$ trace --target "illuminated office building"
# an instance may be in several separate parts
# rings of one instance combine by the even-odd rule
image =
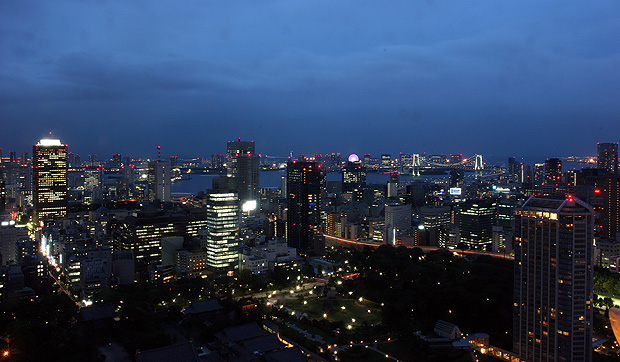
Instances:
[[[162,260],[162,238],[171,236],[198,237],[198,231],[207,227],[207,218],[203,211],[184,215],[164,215],[160,213],[140,213],[136,216],[129,216],[122,220],[110,220],[108,226],[116,244],[116,249],[127,250],[132,250],[136,261],[136,271],[144,273],[150,263],[161,264]]]
[[[315,231],[319,229],[321,222],[320,212],[322,200],[322,193],[325,188],[325,175],[320,166],[313,162],[289,162],[287,166],[287,208],[288,206],[286,232],[288,245],[297,249],[300,254],[304,254],[313,249],[313,238]]]
[[[234,187],[236,183],[228,183],[229,187],[227,187],[225,182],[219,184],[214,181],[214,189],[207,192],[205,196],[206,200],[207,226],[206,242],[207,260],[208,267],[216,271],[232,270],[238,263],[239,253],[239,241],[238,237],[239,227],[239,209],[238,196]],[[228,178],[222,177],[223,181]]]
[[[366,168],[358,162],[347,162],[346,166],[342,170],[342,192],[350,192],[356,189],[358,189],[366,185]]]
[[[513,349],[522,361],[592,361],[593,281],[592,261],[593,257],[593,224],[594,214],[592,208],[580,200],[570,197],[563,199],[555,199],[531,198],[515,211],[515,246]]]
[[[387,154],[383,154],[382,156],[381,154],[381,166],[384,167],[390,167],[391,165],[391,155]]]
[[[497,205],[496,201],[484,200],[469,200],[462,204],[459,219],[459,223],[461,242],[467,245],[472,249],[490,250],[492,243],[492,227],[495,223],[496,219]]]
[[[33,199],[34,211],[33,218],[36,224],[42,221],[58,218],[66,217],[68,199],[67,176],[68,167],[67,156],[67,146],[63,144],[57,139],[43,139],[33,147],[33,161],[32,165],[33,169]]]

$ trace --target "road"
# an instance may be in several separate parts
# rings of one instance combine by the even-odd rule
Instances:
[[[55,282],[59,287],[77,306],[81,308],[82,304],[77,300],[75,298],[66,288],[62,282],[51,272],[53,271],[48,271],[48,274],[53,278]]]
[[[368,246],[376,248],[380,246],[385,244],[373,242],[353,240],[327,235],[324,234],[325,239],[334,242],[345,245],[349,245]],[[515,260],[513,256],[494,252],[490,252],[477,250],[466,250],[454,249],[450,251],[460,254],[475,255],[485,255],[493,257],[511,260]],[[426,252],[438,250],[443,248],[432,246],[406,246],[409,248],[419,248]]]

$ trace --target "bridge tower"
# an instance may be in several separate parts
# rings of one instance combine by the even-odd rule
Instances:
[[[484,168],[483,157],[484,156],[476,154],[478,155],[475,155],[475,161],[474,168],[476,177],[477,177],[482,175],[482,171]]]
[[[415,177],[419,177],[420,175],[420,155],[418,154],[413,154],[413,160],[412,175]]]

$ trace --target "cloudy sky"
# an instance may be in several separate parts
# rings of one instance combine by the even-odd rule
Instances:
[[[6,152],[27,150],[50,130],[78,154],[97,153],[102,159],[116,153],[145,157],[154,156],[158,144],[166,155],[190,156],[224,152],[227,139],[256,140],[258,152],[265,154],[352,152],[370,154],[408,152],[483,154],[494,156],[557,156],[595,153],[595,142],[620,142],[620,1],[474,1],[368,1],[360,0],[168,1],[138,0],[112,1],[5,1],[0,1],[0,147]]]

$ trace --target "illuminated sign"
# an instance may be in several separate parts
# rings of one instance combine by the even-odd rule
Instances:
[[[460,188],[450,188],[449,191],[450,195],[461,195],[462,193],[462,189]]]

